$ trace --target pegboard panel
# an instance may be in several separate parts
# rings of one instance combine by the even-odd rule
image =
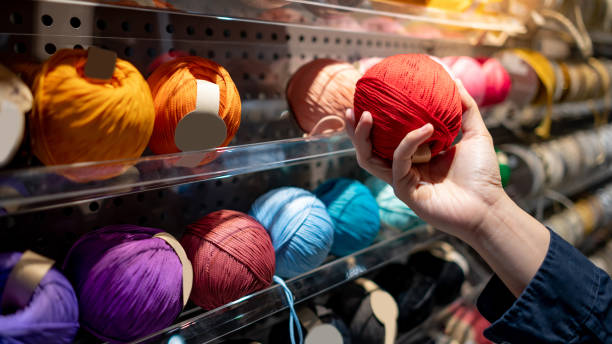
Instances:
[[[156,190],[123,196],[78,203],[66,207],[12,216],[0,217],[0,251],[32,249],[60,261],[73,243],[82,235],[88,232],[107,225],[125,223],[160,228],[180,237],[186,225],[211,212],[221,209],[231,209],[247,212],[255,199],[270,189],[282,186],[296,186],[311,190],[327,180],[334,177],[365,178],[365,172],[358,167],[354,157],[338,157],[321,159],[273,170],[188,184],[177,187]]]
[[[331,58],[353,62],[363,57],[382,56],[411,52],[427,53],[441,56],[453,54],[472,55],[490,54],[494,48],[469,45],[448,41],[417,39],[388,34],[354,32],[302,25],[289,25],[248,20],[189,14],[169,11],[114,7],[90,3],[69,3],[42,1],[1,1],[0,9],[0,52],[22,58],[32,58],[42,62],[61,48],[87,48],[93,45],[116,51],[119,57],[133,63],[147,77],[147,66],[161,54],[177,50],[211,59],[227,68],[236,84],[243,100],[242,125],[232,144],[242,144],[302,136],[301,131],[288,116],[281,116],[288,107],[284,99],[285,87],[292,73],[303,64],[317,58]],[[223,13],[223,6],[216,6],[216,13]]]

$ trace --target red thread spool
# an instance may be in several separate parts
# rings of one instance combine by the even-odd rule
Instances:
[[[230,210],[220,210],[209,214],[187,227],[187,231],[181,239],[181,243],[193,265],[194,275],[194,287],[191,294],[191,300],[198,305],[207,310],[213,309],[267,287],[271,284],[275,269],[275,255],[271,240],[263,226],[250,216],[241,212]]]
[[[384,159],[392,160],[394,151],[406,134],[430,122],[434,128],[433,134],[425,143],[433,156],[449,148],[457,135],[461,126],[462,110],[460,94],[452,78],[441,65],[426,55],[418,54],[404,54],[386,58],[368,70],[357,83],[354,99],[354,108],[357,121],[364,111],[369,111],[374,119],[371,137],[374,153]],[[415,162],[424,162],[429,159],[414,159]]]

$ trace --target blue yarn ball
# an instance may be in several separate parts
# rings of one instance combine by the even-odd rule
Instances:
[[[377,235],[380,227],[379,208],[374,198],[369,190],[363,184],[356,180],[341,178],[330,180],[318,187],[314,192],[325,204],[330,215],[334,221],[334,242],[331,249],[331,253],[338,256],[344,256],[369,246],[373,242]]]
[[[416,215],[413,210],[408,207],[405,203],[396,197],[392,187],[376,177],[371,177],[366,182],[373,194],[379,207],[380,220],[384,224],[389,227],[395,228],[404,231],[411,229],[426,223]],[[381,185],[382,182],[384,186]]]
[[[290,278],[311,270],[321,264],[328,255],[334,239],[334,231],[333,222],[324,205],[316,196],[308,191],[294,187],[281,187],[270,191],[259,197],[252,205],[249,214],[259,221],[269,233],[276,253],[276,275],[285,278]]]

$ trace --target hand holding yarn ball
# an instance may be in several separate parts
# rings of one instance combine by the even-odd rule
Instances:
[[[231,210],[220,210],[207,215],[189,226],[181,241],[186,252],[194,267],[194,288],[191,298],[196,304],[208,310],[216,308],[244,296],[267,287],[271,284],[275,266],[275,259],[274,250],[269,236],[264,228],[252,217],[240,212]]]
[[[369,111],[374,119],[371,134],[372,150],[375,155],[389,161],[393,160],[393,153],[406,134],[429,123],[433,126],[434,132],[426,138],[414,162],[425,162],[445,150],[449,149],[460,129],[462,109],[460,96],[454,81],[442,65],[426,55],[418,54],[407,54],[388,57],[369,69],[357,83],[354,98],[354,109],[357,122],[365,111]]]
[[[169,326],[180,313],[190,293],[193,274],[191,267],[180,244],[168,234],[158,229],[125,225],[116,225],[102,228],[87,234],[79,239],[68,252],[64,265],[64,270],[74,286],[79,300],[81,325],[101,339],[117,342],[131,341]]]
[[[432,158],[429,163],[413,164],[411,159],[418,147],[429,139],[435,129],[429,123],[401,138],[401,144],[392,152],[393,158],[392,165],[374,153],[376,142],[370,135],[373,130],[373,115],[366,111],[357,124],[352,111],[346,111],[347,131],[356,149],[358,163],[370,173],[391,185],[399,199],[405,203],[422,219],[435,227],[469,242],[488,212],[495,206],[508,206],[511,202],[501,186],[498,164],[490,135],[483,121],[477,106],[459,81],[456,84],[465,110],[461,120],[462,137],[460,141],[444,153]]]
[[[253,204],[249,213],[252,216],[264,226],[270,235],[276,256],[276,275],[285,278],[291,278],[319,266],[325,259],[330,251],[334,238],[334,224],[323,203],[313,194],[306,190],[293,187],[281,187],[270,191],[259,197]]]

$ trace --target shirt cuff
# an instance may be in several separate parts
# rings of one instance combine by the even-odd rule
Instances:
[[[517,300],[496,275],[492,278],[478,299],[477,306],[482,315],[493,324],[483,334],[490,340],[496,342],[508,341],[513,343],[538,342],[558,342],[569,343],[580,334],[581,329],[589,316],[596,300],[599,286],[599,271],[585,256],[555,233],[550,231],[551,238],[547,255],[535,276]]]

